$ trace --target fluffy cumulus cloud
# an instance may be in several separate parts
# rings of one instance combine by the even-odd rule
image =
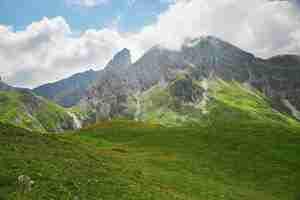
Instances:
[[[45,18],[38,22],[33,23],[27,27],[24,31],[13,32],[9,27],[0,26],[0,62],[2,66],[0,72],[6,78],[8,82],[18,86],[22,85],[31,87],[49,81],[53,81],[74,73],[92,67],[96,65],[100,67],[105,65],[106,62],[121,46],[126,44],[118,32],[106,29],[98,30],[88,30],[84,32],[78,37],[74,37],[69,26],[63,18],[59,17],[51,19]]]
[[[291,2],[287,1],[249,0],[240,1],[236,0],[173,0],[168,10],[158,16],[156,23],[142,28],[138,33],[121,33],[111,28],[96,30],[87,30],[76,36],[65,20],[60,17],[51,19],[45,18],[28,26],[25,30],[14,32],[11,27],[0,26],[0,61],[2,66],[0,72],[5,73],[6,79],[14,85],[33,86],[50,81],[54,81],[78,71],[82,71],[90,67],[101,68],[119,50],[126,47],[131,49],[135,59],[157,43],[172,49],[178,50],[186,38],[198,37],[202,35],[213,35],[230,42],[261,57],[267,57],[278,54],[300,52],[300,19],[299,8]]]
[[[253,0],[237,1],[239,0],[189,0],[180,0],[175,4],[166,12],[160,15],[156,24],[151,26],[145,27],[140,34],[141,40],[146,40],[143,44],[159,42],[170,48],[178,49],[187,37],[198,37],[201,35],[213,35],[230,42],[254,53],[259,56],[266,57],[280,53],[297,53],[300,49],[299,39],[300,21],[299,11],[295,4],[285,1]]]

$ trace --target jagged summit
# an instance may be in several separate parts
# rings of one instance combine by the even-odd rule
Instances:
[[[254,57],[254,55],[250,53],[245,51],[234,45],[219,38],[212,36],[202,36],[200,37],[191,39],[187,39],[182,46],[183,51],[186,49],[198,49],[210,53],[215,53],[213,54],[220,53],[224,53],[228,52],[242,54],[249,57]]]
[[[194,47],[200,43],[204,42],[208,42],[212,44],[214,43],[216,44],[225,42],[220,39],[216,37],[212,36],[201,36],[196,38],[191,38],[185,39],[187,40],[183,43],[183,47]]]
[[[125,69],[130,65],[132,64],[131,55],[131,53],[129,49],[125,48],[124,49],[117,53],[113,58],[107,65],[106,67],[109,68],[113,68],[118,69],[120,70]]]

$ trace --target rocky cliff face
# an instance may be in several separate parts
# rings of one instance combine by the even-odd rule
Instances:
[[[300,64],[300,56],[298,55],[278,55],[280,56],[276,56],[269,58],[271,59],[267,59],[267,62],[271,63],[269,64],[279,65],[283,67],[295,68],[299,68]]]
[[[129,50],[125,48],[116,54],[112,60],[107,64],[106,68],[112,70],[121,71],[125,70],[132,64],[131,59],[131,55]]]
[[[286,106],[286,100],[296,109],[300,109],[299,103],[300,101],[300,85],[299,81],[300,73],[298,62],[298,57],[277,57],[266,60],[261,59],[230,44],[214,37],[209,36],[187,41],[183,46],[180,51],[172,51],[159,46],[154,47],[144,54],[137,62],[130,64],[130,52],[126,49],[117,54],[109,63],[97,81],[89,91],[87,97],[81,101],[81,107],[91,113],[93,120],[98,120],[116,117],[125,117],[132,116],[133,105],[138,106],[136,97],[140,94],[146,92],[154,86],[158,84],[162,87],[171,87],[171,83],[176,80],[183,74],[190,78],[179,81],[174,84],[170,94],[177,98],[182,99],[182,103],[191,102],[198,102],[204,98],[204,88],[200,89],[196,89],[192,81],[200,83],[205,80],[213,78],[219,78],[225,81],[229,81],[234,80],[241,83],[246,83],[251,85],[259,90],[272,100],[271,102],[275,109],[285,112],[292,113],[290,106]]]
[[[92,120],[92,121],[104,119],[108,119],[113,117],[126,115],[126,109],[124,105],[127,103],[127,98],[131,90],[129,88],[128,81],[128,77],[125,75],[128,69],[131,64],[131,55],[129,49],[124,49],[114,56],[114,57],[107,65],[103,71],[98,75],[98,79],[92,84],[87,92],[87,97],[81,100],[80,105],[81,109],[89,113],[89,117],[88,121]]]
[[[272,99],[272,103],[274,107],[281,111],[285,111],[292,114],[294,112],[290,108],[290,106],[286,106],[286,101],[293,105],[295,109],[300,110],[300,58],[299,56],[291,55],[282,55],[278,56],[262,61],[265,65],[266,70],[263,76],[265,77],[253,83],[253,84],[262,91],[269,97]]]
[[[251,54],[244,51],[230,44],[212,36],[204,37],[188,41],[183,45],[182,52],[186,61],[191,64],[194,68],[195,76],[202,77],[207,77],[211,74],[218,76],[225,80],[230,80],[234,79],[240,81],[246,81],[249,77],[249,70],[251,65],[256,61],[255,57]]]

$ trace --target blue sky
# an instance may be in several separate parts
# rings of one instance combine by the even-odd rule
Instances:
[[[3,76],[5,81],[11,85],[31,88],[46,83],[56,81],[76,73],[91,69],[97,70],[102,69],[116,53],[124,48],[129,48],[135,61],[152,47],[158,44],[172,50],[179,50],[186,39],[197,38],[204,35],[212,35],[231,43],[260,57],[266,58],[274,55],[291,53],[300,54],[300,10],[296,3],[300,0],[242,0],[109,0],[0,0],[0,76]]]
[[[58,16],[62,16],[73,29],[83,30],[91,28],[101,29],[118,21],[118,26],[119,30],[124,32],[131,31],[137,31],[145,25],[148,25],[154,22],[159,14],[167,9],[170,1],[154,0],[138,0],[133,2],[132,0],[113,0],[107,3],[99,3],[99,5],[93,6],[86,6],[73,3],[69,3],[73,0],[0,0],[0,24],[12,26],[16,30],[22,30],[32,22],[41,20],[44,17],[52,18]]]

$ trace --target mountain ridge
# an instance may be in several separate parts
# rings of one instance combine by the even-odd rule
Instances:
[[[33,89],[33,92],[37,94],[38,95],[42,96],[54,101],[55,102],[62,106],[66,107],[70,107],[76,104],[84,95],[87,89],[92,82],[96,80],[98,75],[99,71],[89,70],[84,72],[75,74],[65,79],[60,80],[52,83],[48,83],[40,86]]]
[[[296,114],[300,108],[300,83],[298,80],[300,73],[298,66],[300,66],[299,56],[295,55],[281,55],[272,57],[268,59],[262,59],[231,44],[213,36],[202,36],[202,37],[186,40],[179,51],[166,48],[160,45],[156,45],[150,49],[140,58],[136,62],[132,63],[130,50],[125,48],[120,51],[109,61],[104,69],[96,72],[90,71],[93,75],[92,81],[86,81],[79,89],[73,88],[78,80],[76,79],[69,83],[69,87],[74,89],[73,93],[63,89],[63,97],[74,99],[67,107],[72,106],[81,111],[77,113],[82,122],[94,122],[119,117],[134,118],[137,109],[142,106],[138,100],[139,96],[157,85],[165,87],[172,87],[171,83],[177,80],[174,87],[178,89],[193,92],[192,87],[195,82],[197,86],[208,80],[215,80],[219,78],[227,82],[234,80],[244,84],[248,84],[259,91],[268,98],[272,108],[284,113],[289,114],[297,119],[300,118]],[[195,90],[203,91],[203,97],[196,95],[199,99],[205,98],[210,99],[206,96],[208,88],[199,87],[201,88]],[[174,91],[168,95],[172,95],[175,99],[177,93],[187,96],[185,98],[192,98],[185,95],[183,91]],[[55,96],[61,92],[54,86]],[[64,106],[67,106],[58,101],[54,97],[54,101]],[[187,79],[177,79],[181,76],[187,76]],[[46,91],[43,96],[48,96]],[[87,75],[83,72],[82,77]],[[53,100],[53,96],[48,99]]]
[[[251,54],[231,44],[212,36],[208,36],[185,42],[180,51],[174,51],[160,46],[156,46],[152,48],[139,59],[125,70],[115,71],[112,73],[108,71],[102,74],[104,78],[99,78],[97,82],[89,90],[87,98],[81,100],[81,107],[89,112],[94,113],[95,121],[123,116],[128,117],[133,115],[130,110],[136,96],[141,93],[148,90],[156,84],[161,84],[167,86],[181,74],[187,74],[193,80],[200,83],[213,77],[222,79],[226,81],[234,80],[243,83],[248,83],[270,99],[273,108],[283,112],[291,114],[293,113],[290,106],[286,106],[286,101],[293,105],[296,110],[300,109],[297,103],[299,98],[298,89],[300,86],[296,77],[300,77],[300,71],[285,71],[278,61],[274,64],[274,58],[271,61],[258,58]],[[276,86],[281,84],[282,88]]]

